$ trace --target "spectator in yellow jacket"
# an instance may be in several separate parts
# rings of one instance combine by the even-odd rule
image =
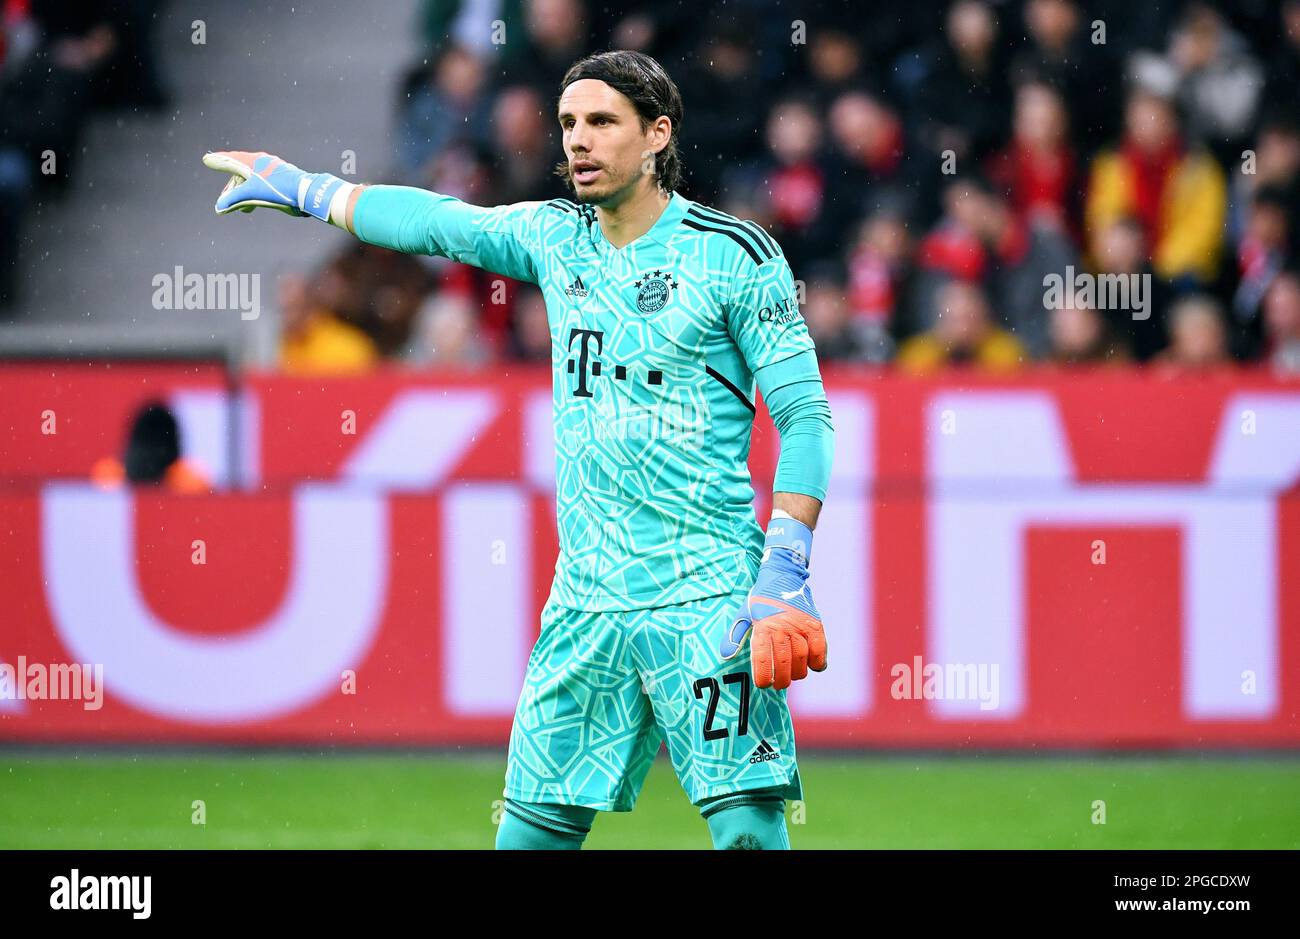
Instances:
[[[1014,371],[1027,360],[1025,350],[1012,334],[994,326],[987,299],[980,286],[972,282],[955,279],[945,284],[937,294],[938,314],[933,329],[907,339],[899,350],[897,361],[902,370],[920,374],[932,373],[946,366],[970,365],[980,370],[997,373]]]
[[[1209,153],[1188,147],[1181,137],[1177,115],[1171,101],[1140,88],[1131,95],[1126,106],[1124,139],[1117,148],[1100,152],[1093,162],[1085,209],[1085,224],[1091,255],[1098,256],[1098,240],[1111,224],[1128,215],[1138,220],[1144,230],[1149,256],[1156,275],[1168,281],[1189,280],[1205,285],[1216,278],[1223,244],[1227,202],[1226,180],[1223,170]]]
[[[335,315],[315,298],[309,284],[301,275],[293,274],[283,278],[279,286],[279,295],[282,329],[279,355],[280,369],[288,374],[311,375],[356,373],[366,371],[378,361],[379,355],[375,344],[366,333]]]

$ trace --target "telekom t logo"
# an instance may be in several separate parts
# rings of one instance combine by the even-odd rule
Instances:
[[[580,397],[591,397],[592,393],[586,385],[589,372],[589,340],[595,340],[595,355],[600,355],[603,345],[603,331],[574,328],[570,330],[569,347],[571,352],[576,339],[579,343],[579,351],[576,365],[578,378],[574,395]],[[596,376],[601,375],[601,362],[597,360],[590,364],[590,374]],[[569,359],[567,369],[571,375],[575,369],[575,360]]]

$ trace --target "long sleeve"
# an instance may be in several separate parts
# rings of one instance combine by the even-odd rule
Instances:
[[[756,376],[765,401],[780,437],[780,453],[773,487],[773,491],[801,493],[824,501],[829,484],[834,452],[834,433],[831,411],[817,367],[815,352],[805,351],[760,370]]]
[[[367,243],[407,253],[441,256],[522,281],[537,283],[537,267],[534,257],[533,221],[543,202],[519,203],[488,208],[471,205],[453,197],[412,187],[378,185],[365,188],[358,199],[353,216],[353,228],[358,238]]]
[[[754,267],[741,258],[728,311],[728,327],[768,407],[780,436],[781,448],[773,490],[805,494],[821,500],[826,496],[833,456],[833,425],[813,342],[798,307],[798,296],[792,273],[783,255],[778,251]]]

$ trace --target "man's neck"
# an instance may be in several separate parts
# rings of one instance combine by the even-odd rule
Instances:
[[[651,229],[668,205],[672,195],[663,192],[657,185],[652,184],[639,189],[616,206],[598,206],[596,211],[602,232],[607,240],[614,248],[619,249],[632,242]]]

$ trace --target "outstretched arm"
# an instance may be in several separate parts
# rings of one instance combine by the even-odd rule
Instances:
[[[362,192],[368,187],[364,184],[361,184],[350,194],[346,206],[344,217],[344,223],[343,227],[350,233],[355,234],[354,221],[354,215],[359,198]]]
[[[326,173],[308,173],[265,152],[225,151],[205,154],[203,161],[210,168],[232,176],[215,204],[216,213],[250,212],[259,207],[273,208],[298,217],[309,215],[352,233],[364,242],[406,253],[442,256],[526,282],[537,282],[531,222],[543,203],[525,203],[493,207],[474,206],[450,196],[412,187],[352,184]]]
[[[235,211],[250,212],[259,207],[271,208],[296,216],[309,215],[351,231],[345,220],[348,208],[354,204],[360,187],[326,173],[308,173],[274,155],[264,152],[238,151],[218,151],[205,154],[202,161],[208,168],[229,174],[230,178],[218,198],[215,209],[218,214],[228,214]]]

